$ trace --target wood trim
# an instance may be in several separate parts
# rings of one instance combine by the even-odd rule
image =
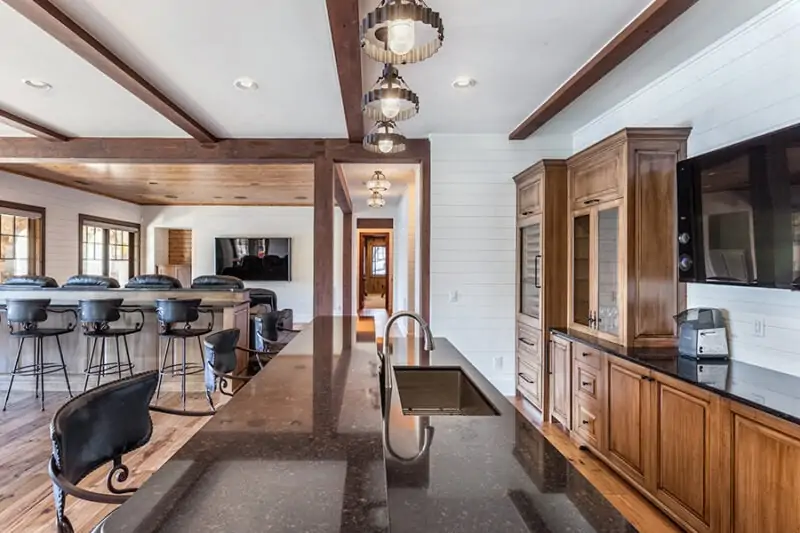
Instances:
[[[129,261],[132,268],[131,277],[138,275],[141,271],[142,253],[142,237],[141,224],[132,222],[95,216],[79,213],[78,216],[77,238],[78,256],[78,266],[77,275],[83,275],[83,263],[82,229],[85,224],[94,222],[96,223],[114,225],[129,229],[136,234],[134,243],[135,245],[132,256]],[[106,242],[104,254],[108,253],[108,242]],[[107,255],[103,257],[105,263],[108,259]]]
[[[34,270],[38,275],[46,275],[46,208],[42,207],[0,200],[0,208],[5,208],[31,212],[39,214],[41,218],[37,229],[38,233],[36,237],[38,248],[37,252],[38,258],[38,264]]]
[[[357,218],[357,229],[393,229],[393,219],[389,218]]]
[[[352,142],[361,142],[365,134],[364,121],[361,107],[362,95],[362,82],[359,4],[358,0],[326,0],[327,10],[339,81],[348,135],[348,139]]]
[[[334,165],[335,179],[335,187],[334,192],[337,203],[343,214],[351,214],[353,211],[353,207],[348,187],[340,164]]]
[[[332,161],[320,156],[315,162],[314,177],[314,317],[329,316],[333,314],[334,266],[334,208],[333,204],[334,186],[334,171]]]
[[[630,23],[573,75],[550,97],[519,125],[509,136],[509,140],[522,140],[527,138],[548,122],[581,96],[629,57],[695,4],[699,0],[656,0]]]
[[[99,70],[198,141],[205,143],[213,143],[217,141],[216,137],[162,92],[119,58],[76,22],[59,9],[49,0],[4,0],[9,6]]]
[[[68,141],[69,137],[45,126],[37,123],[15,114],[5,109],[0,109],[0,122],[10,126],[21,131],[35,136],[48,141]]]
[[[342,289],[343,293],[342,302],[342,315],[346,317],[353,314],[353,217],[352,213],[345,213],[343,216],[343,244]]]

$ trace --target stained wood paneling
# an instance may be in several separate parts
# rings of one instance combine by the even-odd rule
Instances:
[[[334,229],[334,207],[333,203],[334,187],[334,173],[333,164],[330,160],[323,158],[318,158],[314,166],[314,317],[333,315]]]
[[[168,257],[170,265],[191,265],[192,259],[192,230],[176,229],[168,229]]]
[[[391,218],[357,218],[357,229],[393,229],[394,224],[394,220]]]

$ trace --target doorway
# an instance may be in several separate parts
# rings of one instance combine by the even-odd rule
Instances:
[[[393,280],[392,265],[392,236],[390,231],[367,230],[359,233],[359,311],[384,309],[388,314],[392,313]]]

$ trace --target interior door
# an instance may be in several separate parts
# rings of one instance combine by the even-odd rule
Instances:
[[[592,272],[592,244],[593,212],[592,208],[573,212],[570,231],[571,261],[571,291],[570,314],[571,326],[576,329],[582,329],[593,333],[593,326],[592,313],[593,309]]]
[[[543,272],[542,241],[542,219],[540,214],[531,218],[529,223],[519,229],[519,259],[520,263],[519,270],[520,279],[519,290],[519,312],[523,317],[524,322],[537,328],[541,328],[541,301]]]
[[[620,293],[622,284],[620,280],[622,268],[620,264],[621,250],[621,201],[613,201],[595,207],[596,215],[594,238],[595,260],[592,267],[594,281],[594,288],[593,325],[599,337],[603,337],[614,342],[619,342],[620,334],[621,311],[620,304],[622,299]]]

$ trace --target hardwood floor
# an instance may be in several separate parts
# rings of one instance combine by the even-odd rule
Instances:
[[[40,411],[38,402],[31,393],[22,392],[12,396],[7,412],[0,412],[0,531],[7,533],[52,533],[55,529],[55,517],[51,483],[47,473],[47,463],[51,454],[49,432],[50,421],[55,411],[67,398],[66,394],[53,393],[47,397],[45,413]],[[181,417],[152,412],[154,429],[151,441],[141,449],[125,456],[125,464],[129,466],[132,474],[128,483],[119,486],[139,486],[165,462],[193,435],[205,424],[208,418]],[[89,532],[114,506],[85,502],[67,497],[67,513],[77,533]],[[104,492],[107,468],[101,467],[79,485]],[[164,393],[160,404],[179,408],[179,393]],[[225,403],[224,397],[214,399],[219,404]],[[202,394],[191,400],[202,401]]]
[[[598,459],[588,452],[581,451],[558,426],[550,423],[542,423],[541,415],[519,398],[510,398],[520,412],[528,418],[542,433],[554,447],[558,449],[577,470],[608,499],[611,504],[641,533],[680,533],[684,531],[625,481]]]

